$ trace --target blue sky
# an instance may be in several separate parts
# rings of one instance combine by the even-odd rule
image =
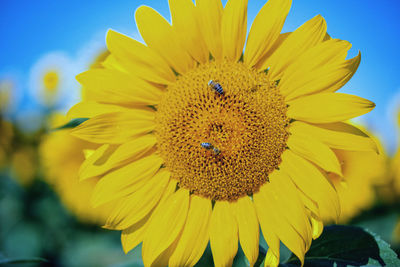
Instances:
[[[101,1],[60,1],[48,0],[28,1],[2,0],[0,4],[0,34],[2,42],[0,42],[0,74],[11,73],[18,77],[21,90],[27,91],[28,78],[30,69],[42,56],[51,51],[63,51],[74,60],[78,60],[85,47],[94,42],[103,43],[106,29],[111,28],[132,36],[138,36],[134,19],[134,11],[141,4],[152,6],[168,19],[169,15],[167,0],[147,1],[143,0]],[[376,109],[362,119],[366,124],[382,138],[388,150],[393,151],[398,134],[393,120],[396,100],[400,109],[400,91],[399,70],[400,54],[399,49],[400,1],[396,0],[343,0],[329,1],[307,0],[294,0],[291,11],[284,27],[284,31],[292,31],[315,15],[320,14],[326,19],[330,36],[350,41],[353,45],[349,55],[354,57],[360,49],[362,56],[362,61],[357,73],[349,83],[343,88],[343,92],[356,94],[374,101],[377,105]],[[265,2],[264,0],[249,0],[249,27],[256,14]],[[25,96],[21,109],[34,104]]]

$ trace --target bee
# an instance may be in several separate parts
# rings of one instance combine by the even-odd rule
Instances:
[[[219,155],[221,153],[220,149],[219,149],[215,147],[210,143],[206,142],[202,142],[204,143],[201,143],[201,146],[206,149],[209,150],[213,150],[213,151],[215,155]]]
[[[213,147],[211,143],[210,143],[205,142],[201,143],[201,146],[206,149],[208,150],[213,149]]]
[[[212,80],[211,79],[208,83],[208,86],[212,87],[216,92],[220,94],[224,94],[224,92],[222,86],[218,83],[217,83]]]
[[[214,153],[216,154],[214,155],[219,155],[221,153],[220,149],[219,149],[215,147],[212,148]]]

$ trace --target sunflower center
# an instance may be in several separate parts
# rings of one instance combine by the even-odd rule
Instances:
[[[158,152],[165,162],[165,166],[172,173],[172,177],[179,181],[179,186],[187,189],[194,194],[215,200],[226,200],[233,201],[245,195],[250,195],[257,191],[261,185],[268,181],[268,175],[279,166],[282,154],[286,147],[288,118],[286,116],[286,105],[274,82],[268,81],[266,74],[247,67],[241,63],[225,62],[217,63],[213,61],[202,65],[178,78],[174,84],[169,85],[165,94],[158,107],[156,118],[156,134],[158,141]]]

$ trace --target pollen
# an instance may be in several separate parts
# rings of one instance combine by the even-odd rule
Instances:
[[[275,81],[269,81],[266,74],[248,67],[240,62],[218,62],[211,61],[177,78],[176,82],[168,86],[167,90],[157,108],[155,133],[157,137],[158,154],[164,159],[166,168],[171,172],[172,178],[177,180],[179,187],[186,188],[192,193],[209,199],[234,201],[245,195],[251,195],[259,190],[260,186],[267,182],[269,174],[280,166],[281,154],[285,151],[288,134],[287,128],[289,121],[286,115],[287,108],[283,98],[280,94]],[[214,90],[217,83],[222,91]]]

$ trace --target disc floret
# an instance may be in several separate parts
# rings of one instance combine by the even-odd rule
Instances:
[[[156,135],[158,139],[158,150],[174,179],[178,180],[179,186],[188,189],[193,193],[215,200],[226,200],[233,201],[244,195],[250,195],[257,191],[261,185],[268,181],[268,174],[278,167],[281,161],[280,156],[286,148],[288,118],[286,116],[286,105],[275,84],[270,82],[264,72],[259,72],[240,63],[234,63],[225,61],[220,63],[212,62],[202,65],[183,76],[179,76],[176,82],[168,87],[167,91],[158,107],[156,118]]]

